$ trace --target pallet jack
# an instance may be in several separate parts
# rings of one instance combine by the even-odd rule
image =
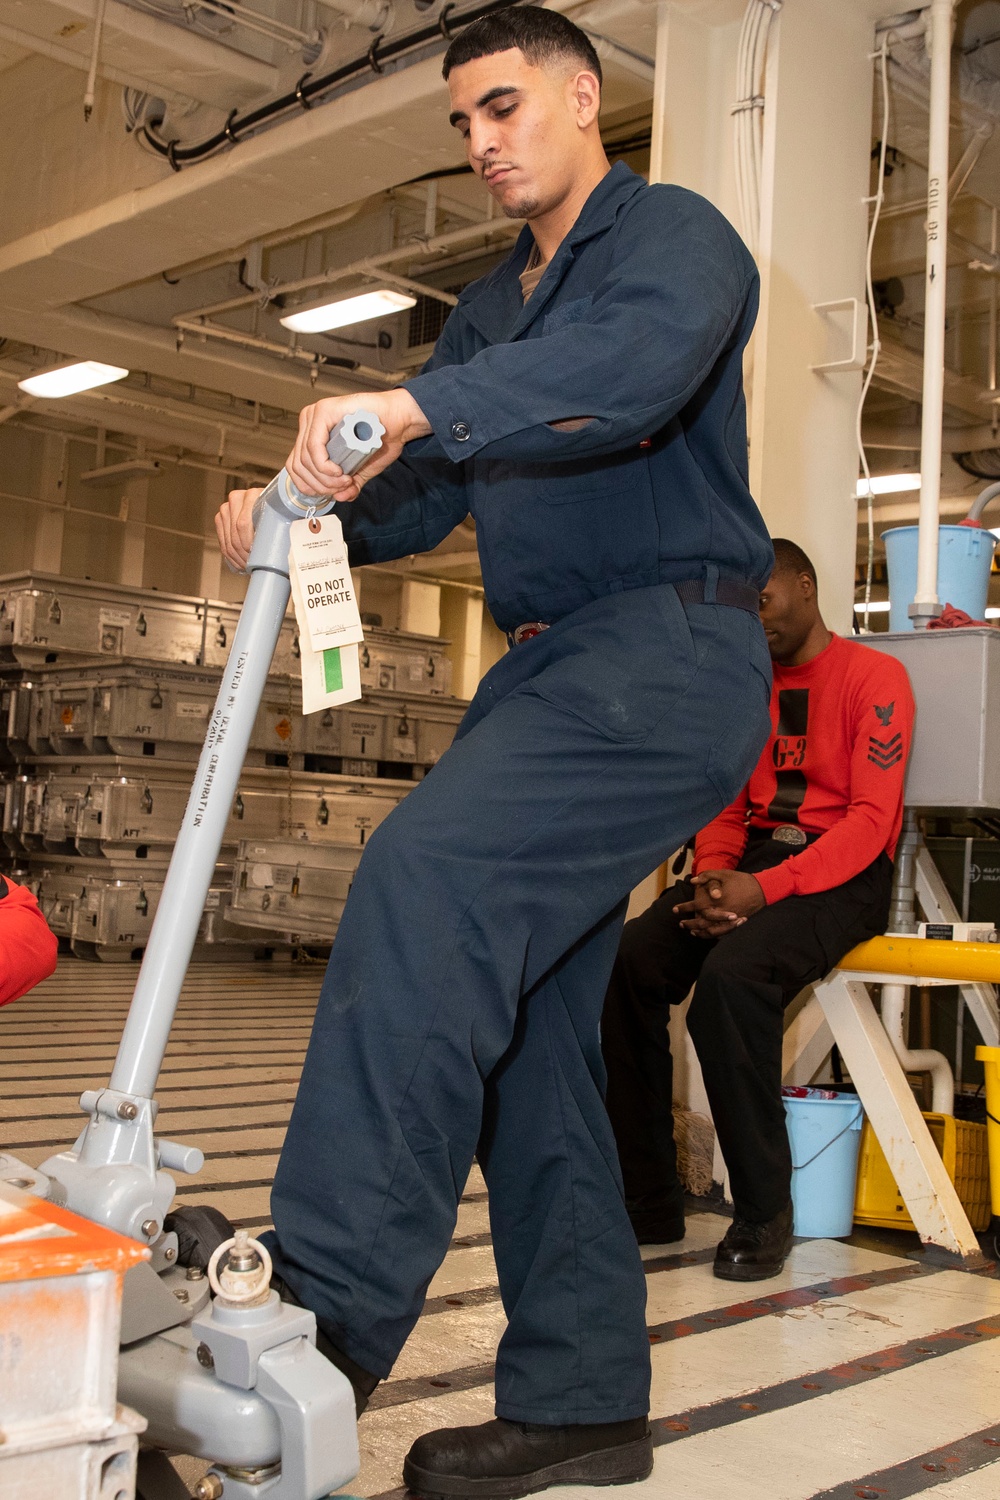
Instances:
[[[270,1257],[244,1230],[215,1246],[207,1262],[190,1248],[204,1240],[199,1223],[184,1220],[207,1211],[171,1208],[176,1188],[170,1172],[197,1173],[205,1163],[200,1149],[155,1137],[155,1086],[289,597],[289,534],[292,521],[331,510],[333,500],[303,495],[283,468],[262,492],[255,507],[255,537],[247,568],[250,582],[108,1085],[81,1095],[88,1121],[73,1147],[51,1157],[36,1171],[5,1157],[4,1166],[32,1180],[31,1192],[147,1245],[152,1257],[127,1272],[123,1295],[118,1398],[148,1421],[137,1481],[140,1500],[178,1500],[189,1495],[165,1454],[176,1452],[209,1459],[212,1466],[197,1487],[198,1500],[319,1500],[355,1477],[359,1466],[354,1392],[347,1378],[317,1352],[315,1315],[281,1301],[270,1285]],[[359,409],[342,419],[326,449],[345,474],[352,474],[380,447],[384,429],[376,415]]]

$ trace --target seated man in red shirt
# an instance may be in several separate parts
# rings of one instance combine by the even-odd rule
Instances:
[[[889,909],[893,857],[901,825],[903,781],[915,712],[906,670],[890,656],[828,631],[818,608],[815,569],[798,545],[780,538],[774,542],[776,565],[759,603],[774,670],[771,735],[745,792],[696,837],[693,879],[671,887],[643,915],[626,925],[605,1005],[601,1035],[608,1072],[607,1106],[617,1140],[630,1216],[640,1244],[674,1241],[684,1234],[683,1193],[677,1178],[672,1112],[672,1066],[667,1026],[668,1010],[696,987],[686,1022],[698,1055],[732,1191],[735,1219],[716,1251],[715,1274],[730,1280],[758,1280],[779,1274],[792,1241],[791,1164],[781,1093],[783,1010],[804,986],[823,977],[856,943],[884,931]]]
[[[34,897],[26,890],[0,875],[0,1006],[17,999],[54,972],[56,965],[58,942],[48,926]]]

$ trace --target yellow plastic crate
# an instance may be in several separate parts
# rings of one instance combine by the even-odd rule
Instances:
[[[989,1226],[991,1215],[990,1181],[986,1126],[937,1113],[925,1113],[923,1117],[974,1230],[980,1233]],[[913,1222],[907,1211],[885,1156],[867,1118],[862,1130],[854,1215],[855,1222],[891,1228],[914,1229]]]

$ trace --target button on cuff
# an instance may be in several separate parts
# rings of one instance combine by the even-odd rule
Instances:
[[[456,420],[451,425],[450,431],[452,439],[458,442],[467,442],[471,437],[471,427],[467,422],[460,420]]]

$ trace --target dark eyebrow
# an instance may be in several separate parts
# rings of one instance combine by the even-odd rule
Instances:
[[[509,85],[505,86],[497,86],[489,90],[475,102],[475,108],[481,109],[498,98],[504,97],[520,92],[516,85]],[[453,111],[449,117],[449,122],[453,127],[461,121],[467,118],[466,114],[461,111]]]

